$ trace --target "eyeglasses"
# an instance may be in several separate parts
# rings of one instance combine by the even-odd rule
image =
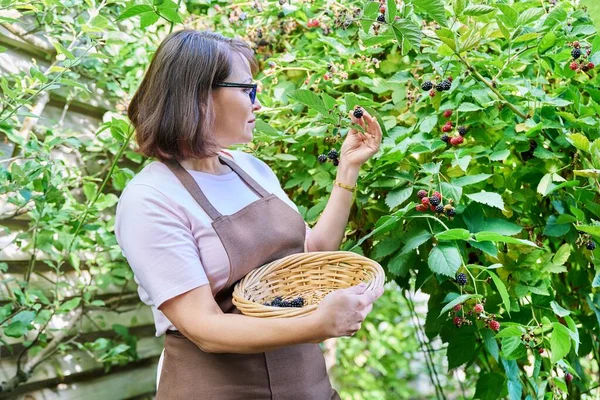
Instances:
[[[254,104],[256,97],[257,88],[257,84],[231,83],[233,82],[222,82],[218,83],[215,83],[214,86],[221,87],[247,88],[253,89],[249,92],[249,96],[251,100],[252,104]]]

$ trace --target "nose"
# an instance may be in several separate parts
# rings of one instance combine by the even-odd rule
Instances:
[[[259,97],[256,97],[254,102],[252,106],[253,111],[254,110],[258,110],[262,108],[262,106],[258,98]]]

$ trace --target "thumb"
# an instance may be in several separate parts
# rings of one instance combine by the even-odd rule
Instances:
[[[348,293],[353,294],[354,294],[358,295],[364,293],[366,290],[368,285],[367,284],[363,282],[355,286],[350,287],[344,290]]]

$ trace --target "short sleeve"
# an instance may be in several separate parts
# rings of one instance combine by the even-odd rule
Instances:
[[[200,259],[198,247],[186,220],[178,214],[165,195],[152,187],[142,184],[133,184],[128,186],[122,194],[117,207],[115,225],[115,234],[118,242],[141,287],[145,290],[156,308],[167,300],[200,286],[209,283],[208,279]]]

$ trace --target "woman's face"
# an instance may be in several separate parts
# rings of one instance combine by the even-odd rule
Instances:
[[[235,144],[242,144],[250,142],[253,137],[252,133],[255,123],[250,121],[255,119],[255,112],[262,107],[257,97],[253,105],[248,93],[253,89],[247,88],[219,87],[213,90],[213,96],[215,115],[214,135],[222,148],[226,148]],[[224,82],[241,83],[252,83],[252,77],[249,62],[245,57],[238,53],[234,53],[233,60],[232,73]]]

